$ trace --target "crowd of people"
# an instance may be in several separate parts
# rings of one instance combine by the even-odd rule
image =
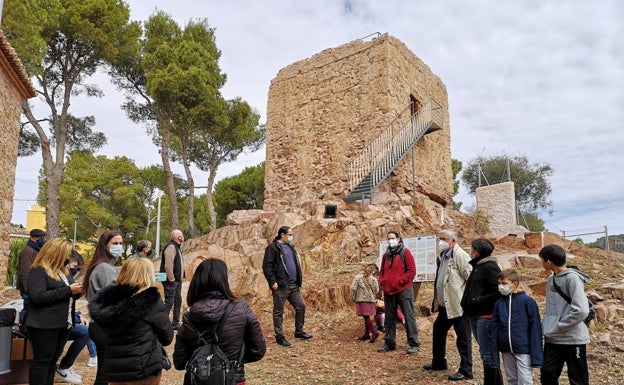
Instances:
[[[245,385],[244,364],[261,360],[266,353],[266,343],[258,320],[246,301],[237,297],[229,287],[227,266],[221,259],[209,258],[199,264],[191,280],[186,300],[189,310],[181,316],[181,283],[185,276],[180,248],[185,236],[180,230],[172,230],[170,241],[162,251],[160,268],[164,297],[158,291],[154,264],[149,258],[152,242],[140,241],[136,253],[121,265],[118,260],[124,252],[122,233],[113,230],[104,232],[99,239],[89,266],[81,278],[84,263],[68,241],[60,238],[47,240],[44,231],[35,228],[19,258],[18,288],[25,304],[19,321],[32,343],[34,357],[30,369],[30,384],[52,385],[55,379],[81,385],[82,377],[72,368],[78,355],[87,345],[90,357],[88,366],[98,366],[94,384],[159,384],[163,369],[169,370],[170,361],[164,348],[172,343],[177,331],[172,362],[177,370],[184,370],[207,334],[215,334],[218,345],[235,367],[235,383]],[[502,385],[501,356],[508,385],[528,385],[533,383],[533,369],[539,368],[542,385],[556,385],[565,363],[571,385],[589,385],[586,345],[590,341],[587,327],[583,322],[589,311],[583,285],[589,278],[578,270],[565,268],[566,256],[563,248],[553,245],[542,248],[539,254],[544,269],[552,273],[547,282],[546,310],[542,320],[535,300],[521,290],[519,273],[512,269],[501,271],[493,255],[494,245],[484,237],[472,240],[470,254],[460,248],[456,231],[448,229],[439,232],[432,309],[437,316],[433,324],[432,361],[422,367],[427,371],[445,371],[449,369],[446,353],[447,333],[454,328],[460,361],[457,371],[447,377],[452,381],[473,380],[472,334],[476,340],[483,369],[483,385]],[[374,343],[383,332],[383,345],[376,350],[382,354],[397,349],[397,324],[404,325],[408,354],[418,354],[421,345],[416,321],[414,285],[416,261],[396,230],[387,232],[387,247],[377,264],[366,264],[353,280],[349,291],[358,317],[362,317],[365,332],[357,340]],[[288,301],[295,311],[294,339],[307,340],[314,338],[304,330],[306,305],[301,290],[303,280],[300,256],[293,245],[294,229],[283,225],[265,250],[262,269],[273,299],[273,326],[276,345],[286,348],[292,347],[284,332],[283,317],[285,305]],[[75,310],[76,300],[85,295],[91,320]],[[73,341],[63,358],[59,361],[68,340]]]

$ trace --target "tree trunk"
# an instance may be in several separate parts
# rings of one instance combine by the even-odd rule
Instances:
[[[178,229],[179,227],[179,220],[177,198],[173,175],[170,164],[169,157],[169,148],[171,137],[171,133],[167,128],[162,128],[161,156],[163,164],[163,169],[165,174],[167,189],[167,193],[169,198],[171,222],[171,230]]]
[[[189,234],[190,238],[194,238],[196,236],[196,232],[194,222],[194,180],[191,172],[190,167],[188,160],[188,149],[185,138],[181,138],[182,148],[181,146],[182,157],[182,161],[186,176],[188,185],[188,216]]]
[[[56,164],[52,157],[50,142],[44,130],[34,115],[27,101],[23,102],[22,111],[37,133],[40,139],[45,180],[46,198],[45,206],[46,212],[46,231],[50,238],[60,237],[60,189],[64,168],[64,150],[57,147],[56,156]],[[59,118],[53,119],[53,124],[57,133],[67,132],[57,127]],[[63,138],[62,142],[64,146],[65,141]]]
[[[208,207],[210,215],[210,219],[211,231],[215,230],[217,228],[216,221],[216,213],[213,202],[212,197],[212,193],[213,185],[215,180],[217,168],[215,167],[210,167],[209,174],[207,182],[207,186],[206,195]]]

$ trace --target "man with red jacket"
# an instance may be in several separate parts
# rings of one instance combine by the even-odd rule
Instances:
[[[414,292],[412,281],[416,274],[415,262],[412,254],[403,244],[398,232],[392,230],[386,235],[389,245],[381,260],[379,276],[379,283],[384,293],[384,298],[386,313],[384,326],[386,330],[385,343],[377,352],[384,352],[396,350],[396,328],[399,307],[403,312],[405,317],[405,328],[409,347],[406,353],[411,354],[418,353],[420,345],[414,308]]]

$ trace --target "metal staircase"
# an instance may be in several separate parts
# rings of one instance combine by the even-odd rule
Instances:
[[[393,119],[393,121],[359,151],[346,165],[347,173],[348,192],[343,201],[354,201],[368,199],[372,202],[372,196],[375,189],[384,182],[405,156],[417,143],[424,135],[442,129],[444,115],[442,106],[435,99],[430,99],[421,105],[419,110],[413,114],[414,107],[411,103]]]

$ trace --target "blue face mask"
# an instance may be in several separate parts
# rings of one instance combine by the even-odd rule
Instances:
[[[118,258],[121,254],[122,255],[124,250],[122,245],[112,245],[109,250],[109,251],[114,258]]]
[[[35,243],[41,248],[44,244],[45,244],[46,240],[45,238],[39,238],[41,239],[37,239]]]

